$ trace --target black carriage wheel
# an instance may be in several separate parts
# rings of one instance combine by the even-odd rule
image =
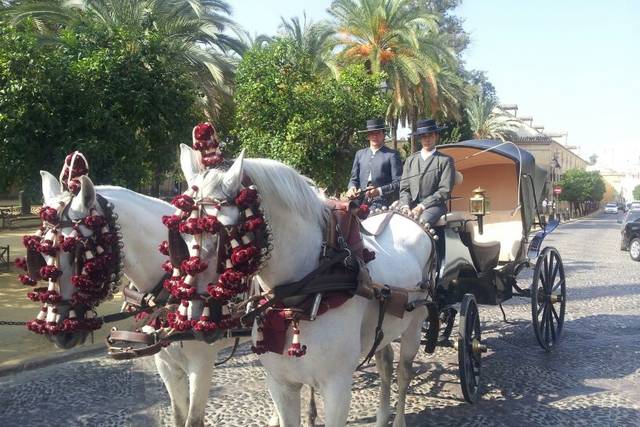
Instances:
[[[463,395],[465,400],[470,403],[474,403],[478,399],[479,395],[481,374],[481,354],[486,351],[486,347],[481,343],[481,334],[479,314],[477,305],[473,294],[465,294],[461,304],[458,333],[457,346],[459,369],[459,373]]]
[[[557,345],[562,332],[565,314],[566,298],[566,290],[565,275],[562,260],[557,250],[552,247],[546,247],[539,256],[534,271],[531,292],[532,321],[535,334],[538,342],[543,349],[550,351]]]

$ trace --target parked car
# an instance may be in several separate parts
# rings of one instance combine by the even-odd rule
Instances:
[[[618,207],[617,203],[610,202],[612,203],[606,203],[604,210],[605,213],[608,214],[612,213],[613,214],[617,214],[618,212]]]
[[[624,224],[621,232],[622,234],[621,250],[629,251],[631,258],[635,261],[640,261],[640,211],[630,212],[626,217],[626,223]]]

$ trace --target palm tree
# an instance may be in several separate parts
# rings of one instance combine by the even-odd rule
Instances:
[[[59,37],[59,29],[76,24],[90,23],[113,33],[123,28],[134,34],[145,34],[153,33],[161,39],[170,54],[169,60],[184,64],[207,96],[209,114],[215,114],[225,98],[229,96],[234,69],[234,64],[230,55],[234,52],[242,52],[242,45],[237,39],[226,34],[227,30],[234,29],[236,25],[229,17],[231,10],[229,5],[223,0],[52,0],[35,2],[19,2],[3,10],[0,20],[12,24],[31,23],[44,35],[63,44],[63,39]]]
[[[395,148],[397,145],[395,133],[398,123],[407,121],[413,128],[419,115],[427,112],[433,116],[442,111],[447,115],[451,114],[457,102],[455,97],[461,86],[449,71],[456,68],[456,58],[454,53],[438,33],[438,24],[435,16],[424,8],[417,6],[413,0],[334,0],[328,13],[335,17],[338,35],[338,44],[344,48],[340,55],[347,61],[363,61],[373,73],[382,72],[386,73],[387,85],[391,91],[391,102],[386,116],[392,125],[392,135]]]
[[[498,108],[495,100],[480,94],[470,102],[466,110],[468,118],[474,138],[479,139],[497,139],[503,141],[513,136],[519,124],[519,121]]]
[[[310,56],[313,62],[315,71],[322,72],[332,71],[337,75],[337,70],[332,50],[335,45],[333,28],[327,23],[322,21],[316,22],[307,19],[306,14],[304,14],[302,23],[298,17],[294,17],[288,20],[281,17],[280,32],[283,36],[292,39],[299,48]]]

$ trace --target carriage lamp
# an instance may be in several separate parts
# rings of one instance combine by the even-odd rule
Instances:
[[[488,198],[485,195],[485,191],[482,187],[478,187],[473,190],[474,195],[470,199],[470,214],[477,216],[478,226],[478,230],[481,235],[483,232],[483,217],[487,214],[487,210],[489,202]]]

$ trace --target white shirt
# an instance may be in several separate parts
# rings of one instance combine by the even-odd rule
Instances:
[[[372,158],[377,152],[382,147],[377,148],[369,147],[369,148],[372,153]],[[369,183],[370,182],[372,181],[372,179],[371,170],[370,172],[367,179]]]
[[[421,157],[423,161],[425,161],[431,156],[432,156],[435,151],[435,147],[433,150],[429,151],[428,151],[424,148],[422,148],[420,154]]]

